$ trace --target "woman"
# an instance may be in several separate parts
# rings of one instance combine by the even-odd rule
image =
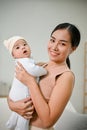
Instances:
[[[73,90],[75,79],[73,72],[70,70],[68,64],[67,66],[67,61],[69,61],[68,56],[78,47],[80,40],[80,33],[78,29],[73,25],[69,23],[62,23],[55,27],[55,28],[51,34],[50,39],[48,43],[48,50],[49,60],[45,67],[47,69],[48,73],[46,76],[43,76],[40,78],[39,85],[37,83],[34,77],[28,74],[20,63],[17,64],[19,64],[19,68],[17,65],[16,70],[16,78],[26,85],[30,89],[31,97],[32,98],[27,98],[23,100],[16,102],[14,102],[9,99],[8,100],[9,105],[10,109],[18,113],[27,119],[31,118],[30,126],[30,130],[53,130],[53,126],[55,123],[60,117],[66,105],[69,100]]]

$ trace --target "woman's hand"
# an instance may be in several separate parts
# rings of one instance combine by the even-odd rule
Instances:
[[[27,85],[33,83],[30,81],[35,81],[35,77],[34,77],[27,72],[24,68],[21,63],[17,62],[18,66],[17,64],[15,71],[16,73],[15,77],[20,81],[27,86],[29,86]]]
[[[8,96],[8,102],[9,108],[13,111],[14,111],[25,118],[26,119],[31,119],[32,117],[33,111],[34,113],[34,108],[33,103],[30,97],[28,97],[24,99],[19,101],[14,101],[16,102],[12,101]]]

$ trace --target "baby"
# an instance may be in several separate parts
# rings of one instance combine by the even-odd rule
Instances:
[[[47,73],[46,69],[41,66],[35,65],[35,63],[33,59],[31,57],[31,51],[29,46],[27,42],[23,37],[18,36],[14,36],[10,38],[9,39],[4,41],[4,44],[8,50],[9,50],[11,55],[12,55],[15,60],[16,64],[17,64],[18,60],[21,63],[26,70],[27,72],[36,77],[36,81],[40,76],[44,75],[48,74]],[[14,77],[11,89],[9,95],[10,98],[14,101],[15,101],[26,98],[27,97],[30,95],[29,90],[27,87]],[[12,113],[7,123],[6,124],[7,128],[9,128],[11,130],[29,130],[29,120],[27,120],[21,116],[16,113],[17,112],[12,112]]]

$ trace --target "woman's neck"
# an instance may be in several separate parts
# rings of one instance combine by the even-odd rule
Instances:
[[[57,66],[58,67],[59,66],[66,65],[66,62],[59,62],[49,61],[48,64],[49,67],[53,66]]]

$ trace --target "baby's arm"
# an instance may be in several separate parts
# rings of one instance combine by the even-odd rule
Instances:
[[[30,70],[27,72],[36,77],[42,76],[47,74],[47,70],[41,66],[35,65],[36,64],[32,64],[30,65],[28,70]]]
[[[24,60],[24,58],[18,61],[23,65],[23,66],[26,70],[27,72],[36,77],[43,76],[41,75],[46,75],[47,74],[47,70],[41,66],[37,65],[36,66],[34,62],[29,62],[31,61],[25,58]]]

